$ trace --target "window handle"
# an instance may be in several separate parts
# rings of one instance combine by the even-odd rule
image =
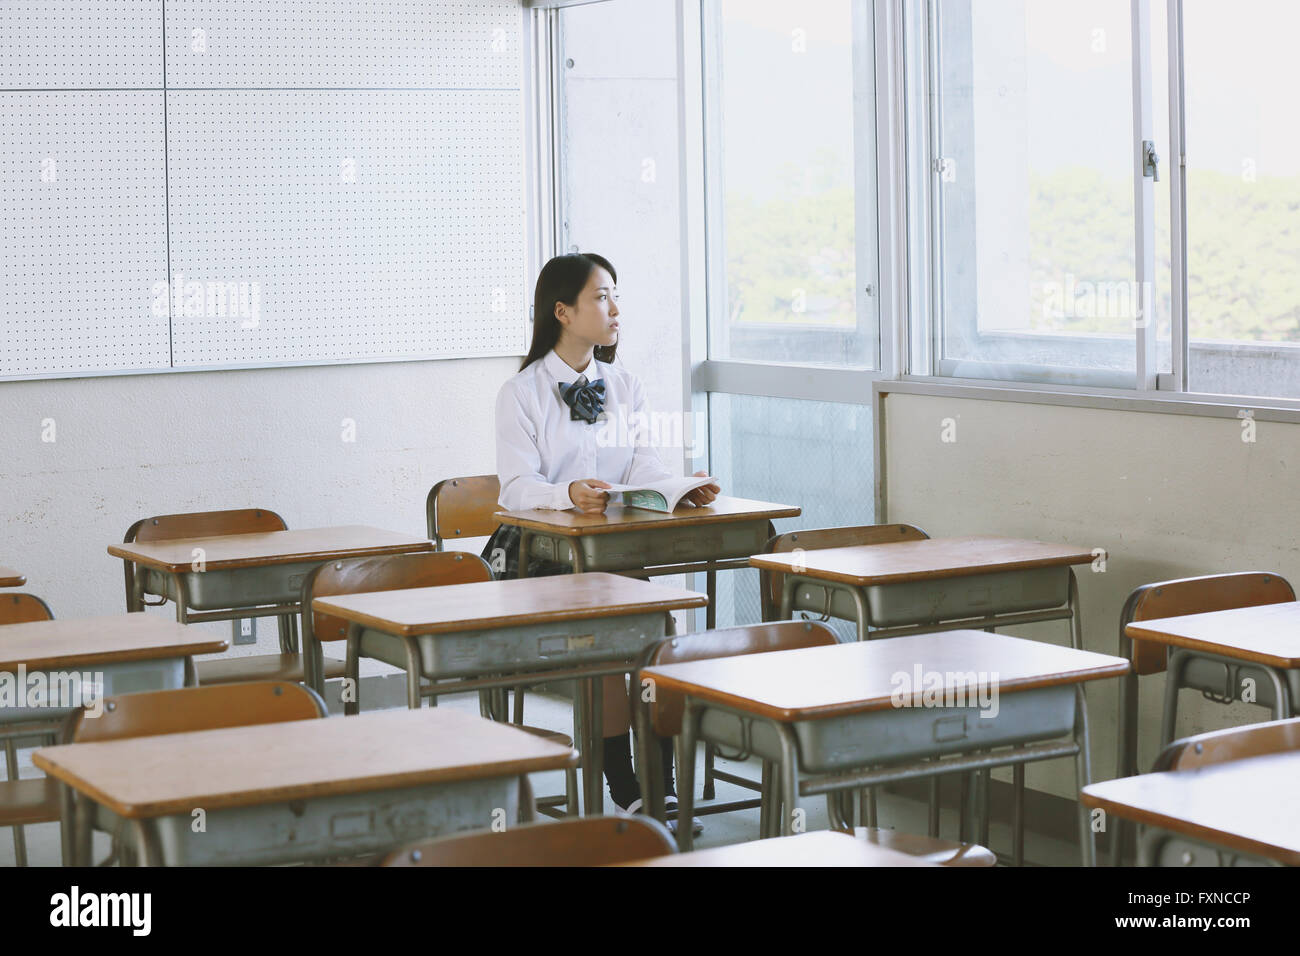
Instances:
[[[1142,141],[1143,157],[1143,177],[1150,176],[1155,183],[1160,181],[1158,166],[1159,162],[1159,157],[1155,150],[1154,141]]]

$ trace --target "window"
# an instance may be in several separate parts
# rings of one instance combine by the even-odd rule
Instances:
[[[1276,64],[1289,58],[1288,40],[1300,27],[1300,9],[1282,0],[1254,0],[1230,6],[1203,0],[1100,0],[1087,4],[1041,3],[1024,0],[934,0],[906,5],[905,48],[908,81],[911,267],[925,281],[924,295],[914,294],[912,372],[958,377],[1300,398],[1300,145],[1286,86],[1275,82]]]
[[[1187,321],[1190,355],[1188,386],[1192,391],[1300,398],[1300,129],[1294,121],[1294,90],[1277,80],[1279,65],[1292,62],[1295,37],[1300,30],[1300,6],[1281,0],[1244,0],[1229,7],[1201,0],[1188,0],[1182,5],[1187,158],[1186,174]]]
[[[874,205],[874,134],[869,13],[848,0],[812,0],[797,4],[779,0],[717,0],[706,4],[709,43],[705,73],[705,160],[708,167],[711,295],[708,351],[710,359],[876,368],[878,361],[877,265]]]

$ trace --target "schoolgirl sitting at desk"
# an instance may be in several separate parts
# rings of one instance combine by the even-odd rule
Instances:
[[[605,415],[623,414],[630,423],[647,421],[645,392],[640,380],[614,361],[620,328],[615,269],[603,256],[589,253],[555,256],[542,269],[535,288],[532,344],[519,372],[502,386],[496,404],[497,467],[501,488],[499,503],[505,510],[576,509],[585,514],[603,514],[609,499],[609,483],[641,484],[673,476],[637,430],[615,443],[600,437],[597,425]],[[604,770],[611,798],[620,809],[633,812],[640,806],[640,789],[631,764],[630,709],[623,677],[604,678]],[[483,553],[508,577],[517,566],[519,537],[516,526],[501,526]],[[671,739],[662,738],[666,794],[674,795]],[[569,573],[569,566],[529,560],[529,576]],[[707,506],[721,490],[712,483],[690,493],[685,500]]]

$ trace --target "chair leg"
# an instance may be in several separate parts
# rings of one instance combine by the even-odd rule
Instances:
[[[524,722],[524,711],[525,689],[521,686],[516,686],[514,690],[513,723],[521,726]]]
[[[576,818],[579,814],[578,789],[578,780],[576,768],[570,767],[565,772],[566,814],[570,817]]]

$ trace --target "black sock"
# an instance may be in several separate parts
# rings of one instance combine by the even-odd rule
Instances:
[[[629,734],[625,733],[603,739],[603,768],[610,795],[615,804],[625,809],[634,801],[640,798],[640,788],[633,770]]]
[[[660,743],[663,767],[663,782],[665,798],[675,797],[674,770],[674,738],[670,737],[658,737]]]

